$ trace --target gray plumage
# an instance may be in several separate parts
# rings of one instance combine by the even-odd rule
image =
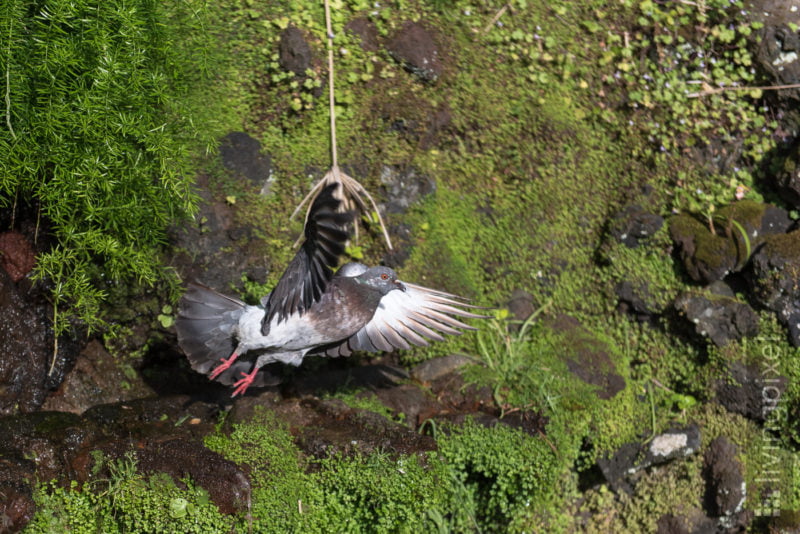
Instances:
[[[427,345],[430,340],[442,340],[442,334],[459,335],[461,330],[474,329],[457,318],[485,318],[466,309],[475,308],[454,295],[399,281],[395,272],[387,267],[368,267],[358,263],[347,263],[334,275],[333,270],[344,248],[348,234],[345,227],[352,215],[337,211],[340,205],[338,183],[326,188],[314,201],[304,231],[306,240],[272,292],[263,298],[260,305],[251,306],[197,284],[190,284],[180,304],[176,326],[179,342],[194,370],[222,383],[235,386],[234,396],[244,392],[249,386],[267,384],[262,367],[275,362],[298,366],[308,353],[331,357],[347,356],[356,351],[389,351]]]

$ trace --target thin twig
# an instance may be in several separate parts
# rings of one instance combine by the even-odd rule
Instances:
[[[511,6],[507,3],[502,6],[483,30],[483,33],[487,33],[496,23],[509,8]]]
[[[357,208],[362,212],[366,210],[366,204],[362,197],[366,197],[377,215],[378,221],[387,244],[389,251],[393,250],[389,235],[375,200],[359,182],[341,171],[338,164],[335,115],[333,44],[334,35],[332,29],[330,13],[329,0],[324,0],[328,48],[329,90],[329,105],[331,136],[331,148],[332,166],[320,182],[316,184],[295,209],[290,218],[291,219],[297,215],[304,205],[308,203],[305,219],[307,223],[313,199],[326,186],[333,183],[341,183],[344,196],[341,207],[344,211],[351,211]],[[295,244],[295,248],[299,245],[303,238],[302,234]],[[358,237],[358,226],[356,223],[355,228],[356,241]]]
[[[772,86],[752,86],[732,87],[734,86],[712,88],[709,86],[701,92],[693,93],[686,95],[690,98],[695,98],[720,93],[726,91],[745,91],[760,90],[764,91],[768,90],[772,90],[795,89],[800,88],[800,83],[796,84],[792,84]],[[704,83],[704,87],[708,85]]]
[[[325,0],[324,4],[325,8],[328,53],[329,91],[329,109],[330,119],[331,141],[332,168],[338,167],[337,154],[336,123],[335,119],[334,92],[334,70],[333,43],[334,33],[333,35],[330,12],[329,0]]]

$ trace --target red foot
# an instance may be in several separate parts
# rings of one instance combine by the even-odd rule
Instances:
[[[230,397],[235,397],[236,395],[243,394],[246,390],[253,382],[259,370],[258,366],[254,368],[250,374],[248,374],[243,372],[241,373],[244,378],[243,378],[233,384],[236,388]]]
[[[239,355],[235,350],[232,355],[228,359],[222,358],[220,360],[222,363],[214,369],[212,373],[209,375],[209,379],[212,380],[216,379],[221,373],[230,368],[230,367],[235,361]]]

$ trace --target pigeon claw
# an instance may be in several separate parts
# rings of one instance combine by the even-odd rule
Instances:
[[[219,375],[231,367],[231,366],[238,357],[239,355],[235,350],[232,355],[228,359],[222,358],[220,360],[222,363],[216,367],[210,375],[209,374],[209,379],[212,380],[216,379]]]
[[[230,397],[234,397],[237,395],[243,394],[252,383],[254,380],[260,368],[255,367],[251,373],[241,373],[244,378],[241,379],[234,383],[234,385],[236,388]]]

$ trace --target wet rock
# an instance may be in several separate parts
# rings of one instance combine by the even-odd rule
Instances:
[[[0,352],[3,356],[0,360],[0,415],[34,411],[41,407],[50,388],[56,386],[61,382],[66,368],[72,364],[80,348],[75,344],[63,338],[59,338],[58,351],[53,361],[54,339],[52,329],[52,309],[43,298],[38,298],[35,292],[22,293],[5,270],[0,269]]]
[[[231,132],[224,137],[220,144],[220,154],[225,167],[261,187],[261,194],[266,195],[275,179],[270,156],[261,153],[261,143],[244,132]]]
[[[305,76],[306,70],[310,68],[312,64],[312,54],[311,49],[305,38],[300,30],[293,26],[289,26],[280,34],[279,51],[279,65],[285,70],[293,73],[298,76]]]
[[[95,405],[117,402],[151,396],[155,393],[144,383],[136,371],[108,353],[99,341],[91,340],[79,355],[74,367],[67,375],[64,381],[55,392],[50,393],[41,409],[56,411],[66,411],[79,414]]]
[[[664,220],[661,216],[647,212],[643,207],[634,204],[626,207],[612,217],[609,227],[609,233],[615,240],[630,248],[634,248],[638,247],[641,241],[651,236],[663,226]]]
[[[35,264],[35,252],[31,243],[27,240],[23,234],[15,231],[0,232],[0,268],[3,268],[10,276],[13,281],[17,282],[26,276],[33,268]]]
[[[431,437],[422,435],[379,414],[364,410],[351,408],[338,399],[320,399],[312,397],[301,399],[294,398],[271,404],[266,408],[275,412],[278,418],[286,422],[296,437],[298,446],[307,454],[320,458],[339,453],[349,455],[357,452],[367,454],[379,450],[397,454],[411,454],[424,451],[435,450],[436,446],[435,442]],[[226,420],[226,424],[247,420],[249,410],[240,411],[236,406]]]
[[[17,454],[33,459],[37,479],[46,481],[61,477],[74,478],[81,467],[74,465],[73,460],[78,453],[95,442],[100,435],[100,431],[98,427],[80,416],[62,412],[38,412],[36,413],[15,415],[0,419],[0,427],[3,431],[0,435],[0,457]]]
[[[211,193],[213,186],[208,185],[209,177],[201,174],[197,180],[197,191],[202,200],[199,205],[199,212],[192,221],[185,221],[179,226],[172,227],[169,232],[173,255],[168,262],[178,270],[183,280],[199,282],[224,293],[230,293],[230,286],[234,284],[241,285],[241,273],[246,273],[250,279],[258,283],[264,283],[269,270],[269,263],[263,252],[261,240],[255,237],[251,229],[237,222],[233,206]]]
[[[800,271],[800,229],[787,234],[769,236],[763,245],[754,256],[752,262],[752,272],[748,277],[754,298],[762,306],[776,313],[779,320],[789,331],[791,343],[795,346],[800,346],[800,286],[797,282]]]
[[[166,397],[156,397],[94,406],[85,412],[82,417],[104,429],[105,434],[123,436],[134,439],[174,436],[201,438],[213,430],[219,416],[219,405],[196,400],[185,394]]]
[[[412,369],[411,373],[411,377],[415,380],[422,383],[431,382],[450,374],[474,362],[473,360],[463,355],[453,354],[447,356],[439,357],[423,362]]]
[[[691,425],[685,428],[676,429],[657,435],[648,443],[629,443],[622,445],[614,454],[598,459],[598,466],[611,487],[616,491],[632,492],[636,473],[648,467],[691,455],[697,452],[700,446],[700,432],[697,425]]]
[[[612,350],[608,345],[583,327],[577,319],[561,314],[552,325],[555,331],[563,333],[569,346],[565,348],[565,357],[568,368],[571,373],[586,383],[596,387],[595,394],[602,399],[609,399],[625,388],[625,380],[617,371],[611,356]]]
[[[410,384],[405,384],[392,388],[377,390],[375,394],[382,404],[387,407],[399,416],[401,413],[407,425],[412,428],[416,428],[423,423],[429,413],[438,410],[438,403],[431,399],[429,395],[417,386]]]
[[[742,415],[756,422],[763,423],[776,408],[788,384],[787,377],[779,375],[773,366],[768,362],[762,367],[735,362],[730,367],[727,377],[717,380],[715,386],[716,398],[728,411]],[[778,354],[773,355],[777,358]]]
[[[158,473],[166,473],[182,488],[181,480],[190,477],[193,482],[204,488],[222,513],[230,514],[249,509],[251,489],[248,477],[237,465],[203,446],[203,442],[179,437],[166,437],[156,436],[136,441],[118,435],[115,439],[97,444],[92,450],[102,452],[105,463],[118,459],[124,458],[133,451],[139,473],[150,475]],[[84,481],[89,472],[79,474],[78,481]],[[101,470],[99,476],[108,475]]]
[[[405,69],[414,74],[424,82],[433,83],[440,77],[443,71],[439,51],[433,34],[419,23],[407,21],[387,43],[386,47],[391,56],[397,61],[402,64]]]
[[[732,341],[758,334],[758,316],[748,305],[727,297],[715,296],[708,296],[700,294],[685,292],[678,296],[674,305],[675,309],[683,315],[694,327],[694,332],[701,336],[709,338],[718,346],[722,347]]]
[[[720,436],[711,442],[704,456],[704,467],[707,489],[706,494],[708,511],[711,516],[723,518],[721,522],[722,526],[731,527],[734,523],[734,516],[741,511],[745,498],[745,483],[743,475],[743,467],[736,457],[738,448],[724,436]]]
[[[722,279],[730,273],[741,270],[749,260],[748,251],[752,254],[768,235],[780,234],[786,232],[792,223],[785,211],[774,206],[748,201],[741,201],[718,210],[714,217],[713,231],[708,221],[701,221],[688,214],[682,214],[672,218],[669,224],[670,233],[673,240],[679,248],[682,261],[689,276],[696,281],[707,283]],[[742,229],[747,237],[742,234]]]
[[[35,480],[35,466],[33,461],[23,458],[21,453],[0,450],[0,533],[19,532],[32,519],[36,507],[32,497],[31,485]]]

